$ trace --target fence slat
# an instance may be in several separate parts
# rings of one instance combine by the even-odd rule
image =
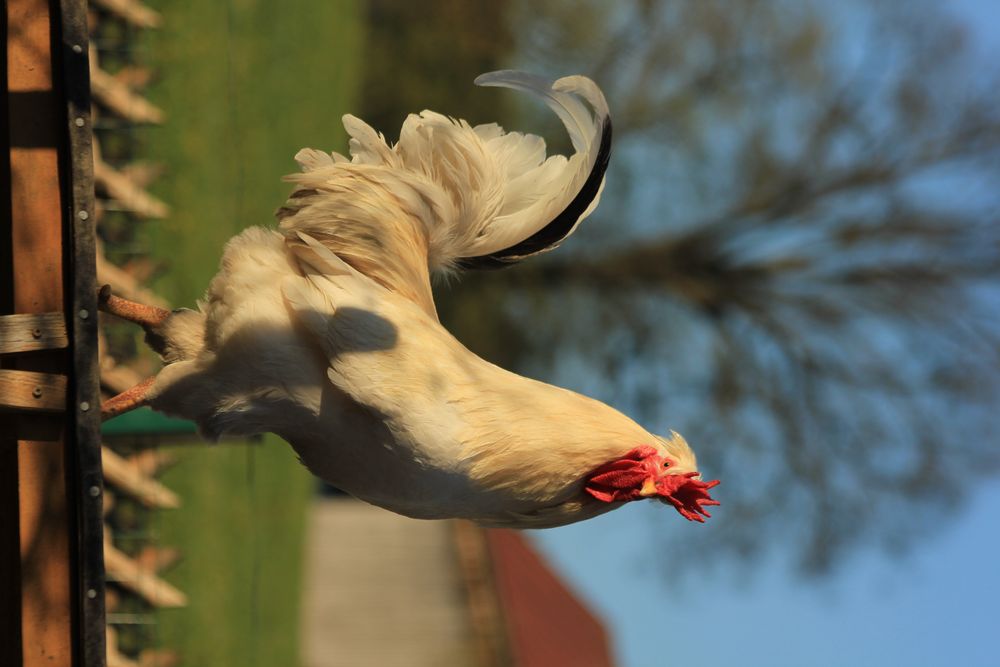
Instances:
[[[51,313],[31,313],[0,316],[0,354],[9,354],[51,349],[60,349],[68,346],[68,338],[65,323],[65,316],[61,311]]]
[[[4,369],[0,369],[0,407],[17,411],[58,412],[65,410],[67,382],[66,376],[57,374]]]
[[[180,507],[180,499],[175,493],[156,480],[142,474],[138,469],[105,445],[102,449],[102,460],[105,479],[109,483],[135,498],[148,507],[166,509],[173,509]]]
[[[158,607],[182,607],[187,605],[187,598],[185,594],[147,569],[106,541],[104,548],[105,565],[108,575],[108,581],[112,581],[128,589],[144,598],[151,604]]]

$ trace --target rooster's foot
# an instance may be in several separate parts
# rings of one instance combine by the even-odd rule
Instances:
[[[155,377],[150,377],[104,402],[101,407],[101,417],[104,421],[147,404],[149,391],[155,381]]]
[[[116,296],[111,293],[110,285],[105,285],[99,290],[98,301],[98,306],[100,310],[148,328],[159,326],[171,315],[171,311],[157,307],[141,304]]]

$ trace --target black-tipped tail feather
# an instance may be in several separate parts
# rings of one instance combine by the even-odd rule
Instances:
[[[468,270],[493,270],[505,268],[526,258],[553,248],[558,245],[573,232],[583,214],[598,195],[610,160],[612,141],[612,126],[611,121],[608,116],[603,123],[600,144],[593,168],[579,191],[562,212],[535,233],[510,247],[480,256],[460,258],[456,263],[457,268]]]

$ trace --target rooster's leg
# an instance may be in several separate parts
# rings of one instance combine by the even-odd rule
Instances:
[[[141,304],[113,295],[109,285],[105,285],[99,290],[98,306],[100,310],[140,325],[147,329],[161,325],[172,312],[158,307]]]
[[[170,311],[158,307],[141,304],[113,295],[109,285],[105,285],[99,290],[98,301],[99,310],[140,325],[148,332],[161,325],[171,315]],[[151,377],[104,402],[101,407],[102,421],[106,420],[144,405],[148,402],[148,395],[155,379]]]
[[[121,393],[105,401],[101,407],[101,416],[103,421],[145,405],[148,401],[148,393],[154,382],[156,377],[150,377]]]

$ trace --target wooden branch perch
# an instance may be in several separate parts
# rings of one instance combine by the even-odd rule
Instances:
[[[149,476],[155,476],[164,468],[174,465],[179,460],[177,456],[155,448],[151,448],[143,450],[128,457],[128,462],[144,475]]]
[[[180,499],[175,493],[156,480],[141,473],[138,468],[106,446],[102,446],[102,461],[105,480],[112,485],[127,493],[149,507],[165,509],[173,509],[180,506]]]
[[[122,167],[119,171],[122,175],[128,178],[136,185],[141,188],[145,188],[159,178],[165,172],[165,167],[163,163],[143,160],[139,160],[130,163]]]
[[[182,663],[181,658],[178,652],[167,649],[147,649],[140,652],[139,667],[176,667]]]
[[[106,541],[104,548],[105,565],[108,576],[108,581],[117,583],[147,600],[152,605],[158,607],[182,607],[187,605],[187,598],[185,594],[170,584],[160,578],[153,572],[148,570]]]
[[[166,218],[169,214],[169,206],[144,190],[123,173],[117,171],[105,162],[99,158],[95,157],[94,166],[94,179],[98,187],[102,189],[123,208],[141,217],[150,218]]]
[[[124,298],[151,306],[169,309],[168,303],[151,291],[141,286],[131,274],[108,261],[103,254],[103,249],[99,248],[97,255],[97,271],[98,283],[111,285],[113,293]]]
[[[143,548],[136,558],[136,562],[144,569],[157,573],[169,568],[176,564],[181,558],[181,552],[178,548],[148,546]]]
[[[142,375],[127,366],[121,365],[115,365],[112,360],[112,365],[108,368],[102,368],[100,374],[100,380],[102,388],[106,388],[111,394],[119,394],[136,385],[144,379]]]
[[[106,661],[107,667],[140,667],[140,664],[130,659],[120,652],[118,648],[117,631],[112,627],[108,626],[106,629]]]
[[[159,124],[163,122],[165,117],[163,111],[141,96],[132,91],[129,87],[113,76],[98,67],[93,60],[90,72],[92,94],[99,102],[113,112],[133,122],[143,124]]]
[[[158,28],[162,23],[162,18],[159,13],[135,0],[92,0],[94,4],[116,15],[135,26],[143,28]]]
[[[149,68],[132,65],[127,65],[116,71],[114,75],[115,79],[132,89],[145,87],[149,84],[153,77],[153,71]]]

